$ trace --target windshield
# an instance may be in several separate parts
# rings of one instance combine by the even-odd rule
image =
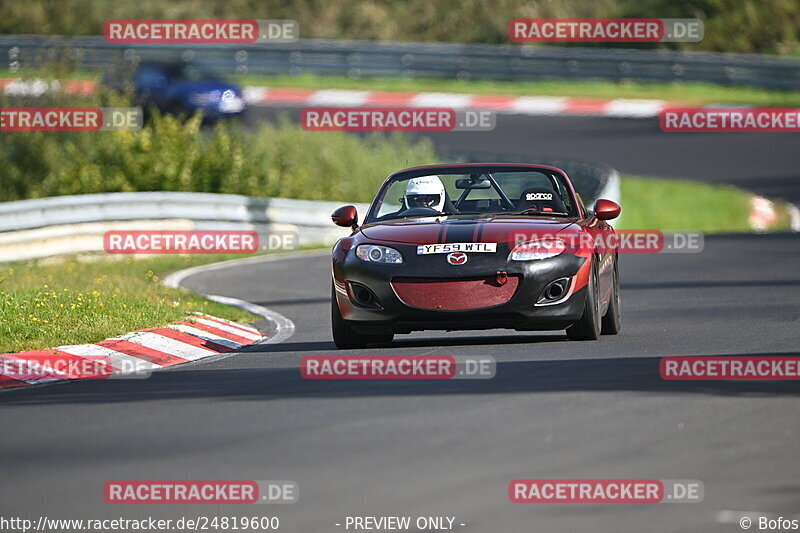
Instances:
[[[158,86],[160,81],[218,81],[222,78],[214,72],[204,67],[189,63],[153,63],[145,62],[140,64],[133,74],[134,79],[141,85],[148,86]]]
[[[462,168],[436,169],[436,173],[417,171],[398,175],[385,184],[379,192],[367,218],[366,222],[372,222],[402,218],[444,215],[473,214],[477,215],[494,214],[517,214],[572,217],[577,215],[576,203],[563,177],[557,173],[542,169],[510,169],[486,167]]]
[[[169,65],[165,70],[170,79],[178,81],[191,81],[218,80],[220,77],[214,72],[204,67],[189,63],[185,63],[181,64],[177,64]]]

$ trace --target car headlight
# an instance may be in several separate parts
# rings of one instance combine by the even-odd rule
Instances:
[[[403,262],[403,258],[399,251],[388,247],[376,245],[359,245],[356,250],[356,256],[363,261],[381,263],[399,264]]]
[[[233,113],[243,111],[245,106],[245,103],[242,97],[232,90],[225,90],[222,94],[219,103],[219,110],[222,112],[229,112]]]
[[[235,91],[231,90],[226,90],[222,93],[221,100],[223,102],[236,101],[242,98],[238,95],[237,95]]]
[[[564,241],[559,239],[543,239],[526,242],[518,245],[514,247],[509,256],[509,260],[521,261],[539,260],[554,257],[559,255],[565,251],[566,245]]]

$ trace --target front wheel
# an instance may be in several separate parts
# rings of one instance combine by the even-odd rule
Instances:
[[[601,331],[600,298],[599,291],[599,273],[596,263],[592,262],[589,282],[587,286],[586,300],[583,314],[580,319],[566,330],[567,335],[570,340],[595,340],[599,338]]]
[[[393,334],[389,333],[382,335],[364,335],[355,331],[349,322],[342,317],[337,301],[335,290],[332,286],[331,295],[331,324],[333,340],[337,348],[342,349],[348,349],[361,348],[365,347],[369,344],[389,344],[393,339]]]

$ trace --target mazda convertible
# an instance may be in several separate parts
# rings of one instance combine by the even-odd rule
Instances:
[[[361,223],[355,206],[342,206],[331,215],[335,224],[352,229],[351,234],[338,240],[332,251],[332,334],[336,346],[343,349],[390,343],[395,335],[424,330],[464,330],[506,328],[520,331],[565,330],[570,340],[595,340],[602,334],[617,334],[620,329],[620,304],[617,250],[614,231],[608,221],[619,216],[621,207],[608,199],[599,199],[588,209],[573,187],[567,174],[558,168],[535,164],[458,164],[409,168],[392,174],[384,182]]]

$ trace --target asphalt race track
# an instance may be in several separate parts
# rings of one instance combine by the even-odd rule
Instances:
[[[347,515],[455,516],[456,530],[471,532],[739,532],[738,512],[774,513],[788,518],[800,514],[800,415],[798,382],[667,382],[658,377],[658,358],[667,355],[800,355],[800,238],[797,234],[708,236],[702,254],[631,254],[621,257],[623,333],[594,342],[569,342],[563,333],[470,332],[466,333],[427,332],[398,337],[391,346],[354,352],[336,352],[329,334],[329,263],[325,252],[237,265],[187,278],[183,286],[203,292],[236,297],[266,306],[294,321],[297,332],[283,343],[253,346],[232,358],[156,373],[149,379],[75,383],[0,394],[0,421],[3,425],[3,475],[0,502],[4,514],[69,518],[277,514],[283,531],[293,533],[338,532]],[[799,160],[795,138],[778,134],[675,137],[671,140],[638,120],[517,118],[500,127],[492,144],[481,142],[483,151],[501,145],[508,153],[535,147],[538,154],[567,155],[602,160],[628,172],[727,181],[796,201]],[[289,506],[114,506],[103,503],[102,486],[110,479],[252,479],[295,480],[299,486],[299,502]],[[302,355],[337,353],[416,355],[491,355],[497,359],[497,376],[492,380],[415,381],[314,381],[301,379],[297,366]],[[623,478],[698,479],[705,485],[705,501],[692,504],[511,504],[506,493],[509,481],[520,478],[561,479]]]

